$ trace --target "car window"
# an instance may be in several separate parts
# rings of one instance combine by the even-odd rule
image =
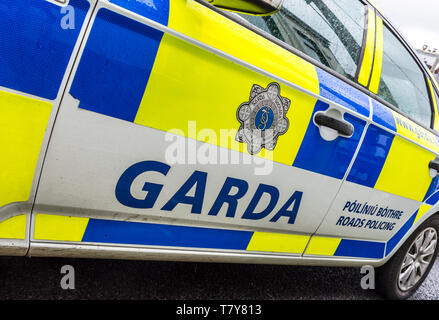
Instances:
[[[378,95],[417,121],[429,127],[431,123],[432,113],[427,84],[423,71],[409,52],[391,31],[384,25],[384,49],[382,71]]]
[[[261,29],[339,73],[354,81],[360,56],[364,31],[366,7],[360,1],[346,0],[285,0],[282,8],[273,15],[263,17],[241,14],[239,15],[255,26]]]

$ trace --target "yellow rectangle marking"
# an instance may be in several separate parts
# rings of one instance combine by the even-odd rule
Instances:
[[[29,197],[36,167],[40,151],[46,128],[52,107],[51,103],[46,102],[3,91],[0,91],[0,187],[0,207],[13,202],[27,201]]]
[[[25,239],[26,231],[26,215],[19,215],[14,217],[13,217],[1,222],[0,225],[0,238],[5,239]]]
[[[304,250],[309,239],[309,236],[300,235],[280,234],[275,233],[255,232],[252,237],[247,247],[247,250],[252,251],[274,252],[289,253],[303,253]]]
[[[431,183],[432,179],[429,173],[429,162],[435,158],[435,154],[428,151],[399,136],[395,136],[387,158],[380,175],[375,185],[375,189],[387,192],[404,197],[422,202],[423,199]]]
[[[434,111],[434,129],[437,131],[439,131],[439,122],[438,105],[438,101],[436,101],[435,91],[434,89],[431,81],[430,78],[427,78],[430,91],[433,103]]]
[[[248,153],[246,145],[235,140],[236,134],[240,126],[236,113],[242,103],[249,101],[252,87],[257,84],[265,88],[273,81],[267,77],[193,45],[169,35],[165,34],[162,39],[156,60],[134,123],[173,133],[239,152]],[[288,98],[291,104],[286,116],[291,121],[287,132],[279,137],[274,151],[263,150],[258,156],[288,165],[292,165],[299,149],[309,123],[317,100],[307,95],[281,84],[281,96]],[[307,69],[308,74],[314,74],[318,86],[316,71]]]
[[[396,123],[397,133],[439,154],[439,143],[436,135],[398,113],[392,110],[393,115]]]
[[[368,23],[366,41],[365,49],[362,63],[358,79],[358,82],[362,85],[366,87],[368,86],[371,73],[374,56],[375,42],[375,34],[376,28],[375,13],[374,9],[370,8],[368,10]]]
[[[413,224],[415,224],[427,211],[431,209],[431,205],[430,205],[425,204],[421,205],[418,211],[417,216],[416,216]]]
[[[312,237],[310,242],[306,250],[305,254],[310,255],[312,255],[333,256],[337,249],[342,239],[341,238],[337,238],[323,237],[313,236],[315,237]]]
[[[369,87],[370,91],[376,94],[378,92],[380,81],[382,71],[383,53],[383,20],[379,17],[377,17],[376,22],[376,37],[375,54],[373,66],[371,79]]]
[[[89,218],[65,216],[42,214],[36,214],[35,219],[34,238],[40,240],[69,241],[80,242],[82,239],[89,220]]]

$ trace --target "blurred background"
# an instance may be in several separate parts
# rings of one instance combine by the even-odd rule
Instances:
[[[403,0],[373,0],[371,1],[389,21],[393,23],[417,51],[421,58],[428,66],[433,73],[437,81],[439,81],[439,1],[435,0],[419,0],[415,1]]]

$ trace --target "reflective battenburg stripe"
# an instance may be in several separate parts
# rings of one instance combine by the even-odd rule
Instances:
[[[39,240],[120,244],[175,247],[233,250],[302,254],[310,236],[286,234],[210,228],[175,225],[121,221],[43,214],[35,214],[34,239]]]
[[[68,9],[63,12],[60,6],[41,0],[29,0],[11,1],[2,1],[0,11],[0,86],[51,100],[56,98],[63,78],[75,46],[83,23],[90,6],[87,0],[70,0]]]
[[[163,33],[126,17],[105,9],[100,9],[96,17],[79,64],[70,92],[76,99],[80,100],[79,107],[91,111],[132,122],[135,118],[152,69]]]
[[[52,108],[52,104],[48,102],[3,91],[0,91],[0,151],[1,155],[0,160],[0,207],[11,203],[28,201],[41,148],[46,128]]]
[[[26,233],[26,223],[27,217],[23,214],[9,218],[1,222],[0,223],[0,239],[17,239],[21,240],[25,239]]]

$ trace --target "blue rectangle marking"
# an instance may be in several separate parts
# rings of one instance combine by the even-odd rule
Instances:
[[[437,176],[434,178],[433,178],[428,190],[424,198],[425,203],[429,204],[430,205],[435,205],[439,200],[439,192],[436,192],[439,187],[439,177]]]
[[[140,245],[205,248],[239,250],[245,250],[254,232],[246,231],[217,229],[196,227],[157,224],[94,219],[90,219],[83,237],[82,242],[110,243]]]
[[[370,110],[369,97],[365,94],[359,90],[350,85],[334,76],[316,67],[316,69],[319,81],[320,95],[351,110],[360,114],[367,117],[370,115]]]
[[[396,232],[394,236],[387,242],[386,251],[386,256],[391,252],[405,235],[413,225],[415,219],[419,210],[417,210],[401,228],[398,232]]]
[[[354,240],[346,239],[342,239],[334,255],[335,256],[355,257],[362,258],[370,258],[379,259],[383,258],[384,254],[385,247],[385,243],[368,241]]]
[[[80,100],[79,107],[84,109],[120,119],[133,122],[135,118],[146,88],[163,34],[162,32],[106,9],[101,9],[97,15],[88,39],[70,91],[73,97]]]
[[[160,23],[166,25],[168,24],[169,14],[169,0],[110,0],[110,2],[115,4],[140,15]]]
[[[60,87],[79,35],[82,26],[90,6],[87,0],[71,0],[63,12],[60,6],[42,0],[7,0],[0,3],[0,86],[48,99],[53,100],[57,97]]]
[[[359,152],[351,169],[347,178],[347,181],[373,188],[375,185],[379,177],[385,163],[392,144],[394,139],[394,135],[371,124],[368,128]]]
[[[322,138],[320,134],[319,129],[311,119],[297,155],[292,166],[333,177],[339,179],[343,178],[353,158],[366,123],[366,122],[345,112],[344,119],[354,126],[354,134],[351,138],[339,137],[332,141],[327,141]],[[312,119],[317,111],[324,111],[328,109],[329,105],[321,101],[317,101],[312,117]]]

